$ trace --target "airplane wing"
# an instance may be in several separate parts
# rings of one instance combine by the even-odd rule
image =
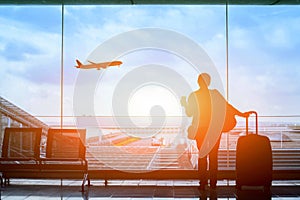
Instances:
[[[87,60],[89,63],[94,64],[98,64],[91,61]]]

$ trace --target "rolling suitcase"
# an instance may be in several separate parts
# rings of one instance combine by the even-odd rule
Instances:
[[[272,183],[272,168],[273,164],[272,157],[272,151],[270,141],[268,137],[260,135],[258,135],[258,117],[256,111],[251,111],[250,114],[255,114],[255,118],[256,130],[255,134],[249,134],[248,128],[248,118],[246,118],[246,135],[239,137],[237,144],[236,155],[236,185],[237,189],[242,189],[242,186],[262,186],[266,189],[269,190]]]

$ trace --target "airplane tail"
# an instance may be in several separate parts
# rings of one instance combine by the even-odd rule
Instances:
[[[77,68],[81,68],[79,67],[83,64],[77,59],[76,58],[76,62],[78,66],[77,67]]]

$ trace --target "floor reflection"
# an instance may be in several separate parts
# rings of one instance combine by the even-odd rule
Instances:
[[[208,199],[212,200],[221,199],[255,200],[286,199],[300,199],[300,184],[297,182],[282,182],[278,182],[273,185],[269,191],[263,190],[263,188],[248,188],[241,190],[237,190],[234,185],[225,185],[219,184],[216,189],[212,189],[208,188],[204,191],[199,191],[196,182],[192,181],[144,181],[140,180],[132,181],[110,181],[107,187],[105,186],[103,181],[95,181],[91,187],[86,187],[84,193],[81,192],[80,181],[64,181],[62,186],[60,185],[60,181],[48,180],[35,181],[29,180],[13,180],[10,185],[4,188],[1,188],[1,194],[0,199],[10,200],[11,199],[85,199],[83,200],[92,199],[159,199],[197,199],[204,200]]]

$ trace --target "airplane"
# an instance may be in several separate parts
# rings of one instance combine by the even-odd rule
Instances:
[[[81,63],[80,61],[76,59],[77,66],[75,66],[76,68],[85,69],[89,69],[96,68],[97,70],[104,69],[110,66],[119,66],[119,68],[122,63],[121,61],[104,62],[100,63],[96,63],[89,61],[88,62],[92,64],[86,64],[86,65]]]

